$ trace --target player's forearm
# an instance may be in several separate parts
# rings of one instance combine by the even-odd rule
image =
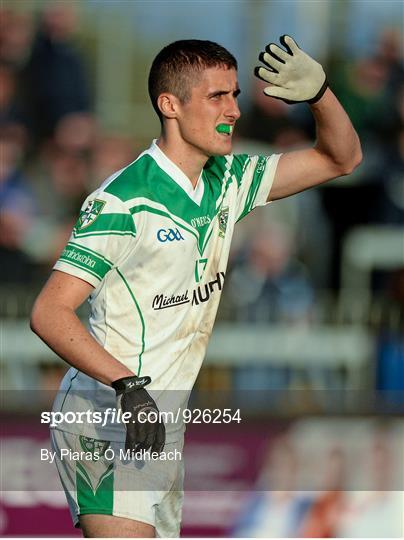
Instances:
[[[52,350],[72,366],[105,384],[109,385],[113,381],[123,377],[135,374],[110,354],[90,335],[73,310],[68,307],[61,305],[46,306],[38,302],[34,307],[31,319],[31,328]]]
[[[316,123],[316,132],[317,138],[315,149],[320,152],[329,159],[331,167],[335,167],[335,172],[332,176],[338,176],[351,173],[360,163],[362,159],[361,145],[357,134],[347,114],[338,100],[331,90],[327,89],[322,98],[317,102],[311,105],[311,109]]]

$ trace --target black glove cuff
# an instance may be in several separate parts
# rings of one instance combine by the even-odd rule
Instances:
[[[117,395],[119,395],[141,389],[143,388],[151,382],[151,378],[148,376],[144,376],[140,377],[136,376],[130,376],[122,378],[112,382],[111,385],[115,390]]]
[[[320,89],[316,96],[311,99],[307,101],[307,103],[312,104],[313,104],[320,100],[321,96],[322,97],[329,85],[327,78],[328,77],[326,77],[323,84]]]

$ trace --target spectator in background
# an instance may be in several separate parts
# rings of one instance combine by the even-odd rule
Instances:
[[[260,323],[267,325],[271,323],[287,323],[291,325],[308,325],[314,303],[314,292],[305,267],[295,257],[296,244],[292,232],[282,222],[272,222],[250,237],[232,266],[224,291],[222,312],[239,322]],[[252,351],[252,358],[246,358],[245,367],[235,367],[233,382],[237,390],[250,389],[271,391],[270,395],[266,392],[256,392],[249,396],[249,407],[260,409],[270,401],[276,402],[279,398],[278,391],[283,392],[291,380],[291,371],[285,366],[274,366],[268,363],[263,365],[255,361]]]
[[[294,256],[296,247],[293,235],[287,227],[279,222],[273,222],[258,232],[249,240],[241,251],[238,259],[234,263],[226,285],[224,301],[228,310],[235,313],[236,320],[254,322],[273,322],[304,323],[309,321],[314,300],[314,293],[305,268]]]
[[[333,287],[339,287],[339,265],[341,257],[342,241],[348,230],[357,225],[373,223],[404,223],[403,179],[402,150],[400,143],[403,118],[400,114],[403,92],[403,79],[402,54],[400,50],[400,36],[395,30],[385,29],[381,34],[372,54],[347,63],[340,61],[330,78],[332,87],[337,91],[360,136],[363,146],[364,158],[360,171],[352,177],[352,185],[330,186],[318,192],[322,195],[324,207],[333,224],[332,239],[333,263]]]
[[[381,36],[376,55],[380,62],[388,66],[388,74],[387,87],[393,104],[390,122],[391,128],[390,133],[386,131],[383,138],[385,145],[386,157],[385,161],[387,172],[383,179],[384,197],[380,200],[379,219],[382,223],[389,223],[404,224],[404,167],[403,163],[404,153],[404,75],[402,37],[401,33],[395,29],[386,29]]]
[[[39,262],[51,265],[59,255],[67,240],[72,226],[77,218],[77,207],[79,203],[88,193],[92,147],[88,144],[84,129],[74,143],[69,136],[74,136],[74,130],[69,129],[75,125],[73,121],[72,126],[61,125],[62,130],[57,129],[55,137],[42,147],[41,158],[33,170],[34,181],[33,188],[40,203],[40,209],[39,216],[30,234],[30,241],[28,247],[31,251],[31,255],[36,257]],[[64,124],[68,117],[60,121]],[[85,144],[79,145],[80,140]]]
[[[293,113],[288,105],[282,101],[277,99],[269,99],[263,92],[265,85],[261,80],[253,81],[252,102],[252,106],[248,113],[241,119],[239,132],[243,137],[268,143],[280,150],[285,149],[289,149],[302,144],[307,145],[309,141],[305,133],[294,120]]]
[[[5,62],[0,60],[0,125],[3,126],[6,124],[19,124],[19,129],[26,131],[26,136],[28,136],[27,127],[27,119],[23,105],[18,94],[18,70],[13,66]]]
[[[70,152],[67,149],[56,144],[51,144],[43,154],[44,158],[43,181],[41,187],[41,199],[43,214],[54,217],[56,221],[62,224],[71,225],[75,218],[77,213],[77,202],[87,195],[87,185],[89,174],[88,160],[86,156],[78,153]]]
[[[64,116],[73,113],[88,113],[90,109],[90,100],[85,69],[81,58],[70,41],[77,27],[77,16],[75,3],[66,3],[54,2],[46,5],[42,14],[40,28],[33,43],[32,53],[24,71],[24,75],[27,92],[26,99],[29,105],[33,132],[36,141],[41,141],[53,135],[58,124]]]
[[[64,115],[58,122],[55,127],[53,140],[50,144],[54,143],[61,148],[66,151],[77,155],[90,156],[94,148],[97,128],[96,123],[92,115],[88,113],[83,113],[77,112]]]
[[[384,287],[386,291],[386,302],[388,309],[384,309],[381,315],[379,323],[377,342],[376,377],[375,386],[381,398],[381,406],[399,407],[404,405],[404,335],[403,331],[404,315],[404,268],[402,267],[384,276]]]
[[[29,179],[24,171],[24,162],[29,138],[28,121],[19,90],[21,85],[20,76],[21,70],[29,54],[33,31],[32,16],[22,12],[0,7],[0,256],[2,262],[0,266],[0,278],[3,283],[19,282],[30,283],[34,278],[34,267],[30,258],[25,252],[24,245],[26,236],[35,218],[37,210],[37,201],[31,188]]]
[[[108,178],[113,172],[121,169],[136,159],[139,152],[135,144],[128,137],[110,134],[102,134],[95,143],[92,165],[92,183],[93,187],[98,185],[100,178]]]
[[[29,56],[31,48],[34,31],[34,27],[31,14],[26,11],[10,9],[0,6],[0,61],[5,63],[17,69],[22,68],[25,64]]]
[[[380,61],[378,62],[388,65],[387,87],[393,98],[394,104],[397,110],[398,101],[396,99],[403,89],[404,77],[403,55],[402,42],[402,34],[398,29],[390,28],[386,28],[381,34],[375,56]],[[396,116],[392,123],[394,126],[399,127]],[[397,133],[393,131],[393,135]]]
[[[388,66],[377,57],[368,57],[349,64],[343,65],[342,68],[336,76],[335,85],[339,90],[345,103],[353,117],[355,124],[363,137],[370,137],[373,133],[381,143],[380,136],[385,129],[386,122],[390,121],[393,103],[390,98],[387,102],[389,72]]]
[[[92,183],[98,184],[100,179],[124,167],[136,159],[137,154],[132,142],[128,138],[100,133],[96,136],[95,124],[91,115],[73,113],[63,117],[57,125],[54,137],[43,145],[39,161],[33,171],[34,180],[33,187],[39,201],[39,216],[31,233],[30,248],[40,262],[51,264],[58,257],[68,238],[71,229],[77,218],[77,211],[80,201],[84,199],[92,188]]]
[[[0,129],[0,254],[2,262],[0,266],[0,273],[1,281],[7,283],[20,281],[26,283],[32,280],[32,272],[31,261],[24,251],[24,243],[28,232],[34,220],[37,209],[36,199],[32,191],[28,180],[21,168],[21,164],[24,153],[25,135],[24,129],[17,124],[2,125]]]

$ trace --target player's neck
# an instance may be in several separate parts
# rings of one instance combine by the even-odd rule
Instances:
[[[163,132],[157,141],[157,144],[164,153],[189,179],[194,189],[195,189],[202,170],[209,157],[204,155],[194,147],[181,140],[173,140],[167,137]]]

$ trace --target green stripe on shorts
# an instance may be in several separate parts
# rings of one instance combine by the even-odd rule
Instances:
[[[85,437],[80,437],[80,442],[83,449],[88,449],[88,442],[100,443],[99,446],[101,450],[99,460],[94,455],[94,451],[86,452],[86,459],[81,459],[76,462],[76,477],[77,503],[79,507],[79,514],[98,514],[113,515],[114,485],[114,464],[106,461],[102,456],[108,446],[105,441],[99,441]]]

